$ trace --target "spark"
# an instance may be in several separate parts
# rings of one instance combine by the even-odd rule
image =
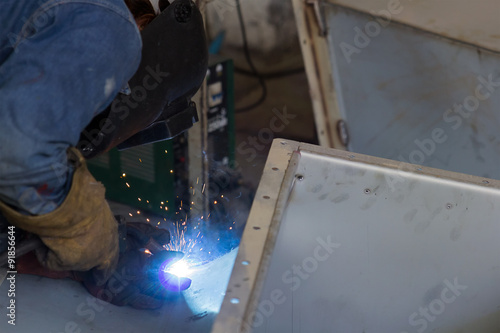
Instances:
[[[149,203],[149,200],[146,200],[147,203]]]
[[[126,183],[126,186],[130,188],[130,187],[129,183]]]
[[[189,258],[190,254],[198,242],[198,238],[199,234],[194,238],[186,237],[187,228],[186,225],[186,221],[181,224],[179,222],[175,222],[173,231],[171,231],[171,240],[169,244],[164,245],[165,249],[172,251],[177,251],[185,253],[186,257],[183,259],[185,260]]]
[[[166,149],[165,151],[166,155],[168,152]]]
[[[144,253],[148,254],[152,254],[149,249],[145,249],[144,252]]]
[[[172,175],[174,171],[172,170],[170,170],[170,172]]]
[[[197,177],[196,185],[197,184],[199,183],[199,177]]]
[[[139,158],[140,163],[142,163],[142,159]]]
[[[168,207],[165,207],[165,210],[168,211]]]
[[[217,201],[214,201],[214,204],[217,204]]]
[[[204,193],[205,187],[206,184],[204,182],[202,189],[202,195]]]
[[[128,215],[132,217],[134,215],[132,213],[128,213],[130,214]]]
[[[137,211],[137,214],[140,215],[142,213],[139,211]]]
[[[232,230],[232,227],[230,227],[229,230]]]
[[[122,177],[126,177],[126,173],[124,173],[123,172]]]
[[[150,222],[150,219],[148,218],[145,220],[148,222]]]
[[[164,205],[164,202],[162,200],[161,205]]]
[[[224,198],[224,195],[221,195],[221,198]]]
[[[142,201],[142,199],[140,198],[138,198],[138,201]]]

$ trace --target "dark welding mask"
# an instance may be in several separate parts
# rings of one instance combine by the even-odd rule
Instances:
[[[143,45],[141,63],[136,73],[129,81],[130,92],[119,93],[108,108],[94,118],[81,135],[78,147],[86,158],[91,158],[112,148],[124,149],[139,145],[170,139],[190,128],[198,121],[196,106],[191,99],[201,85],[206,75],[208,63],[208,49],[202,16],[196,5],[190,0],[175,0],[141,31]]]

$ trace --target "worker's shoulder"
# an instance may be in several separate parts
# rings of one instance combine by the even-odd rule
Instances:
[[[0,15],[0,49],[4,48],[7,44],[14,47],[23,40],[32,36],[38,32],[42,32],[51,29],[51,33],[58,28],[62,31],[69,31],[75,29],[81,29],[82,25],[93,26],[100,29],[113,27],[127,31],[129,39],[140,38],[133,16],[128,9],[124,0],[2,0]]]
[[[47,11],[55,8],[55,9],[67,7],[80,8],[84,10],[101,12],[110,16],[118,16],[132,24],[136,24],[133,16],[127,7],[124,0],[47,0],[39,0],[38,3],[39,4],[38,11]]]
[[[68,38],[79,41],[90,47],[90,44],[97,48],[108,45],[108,49],[114,48],[120,52],[130,52],[135,53],[139,52],[142,46],[142,42],[140,34],[133,16],[126,5],[124,0],[37,0],[42,2],[37,11],[47,13],[48,20],[44,20],[42,14],[41,18],[35,13],[31,18],[35,26],[35,31],[40,31],[44,30],[44,22],[47,22],[47,28],[53,27],[52,38]],[[61,36],[57,31],[65,33],[66,37]],[[71,44],[78,44],[77,41]]]

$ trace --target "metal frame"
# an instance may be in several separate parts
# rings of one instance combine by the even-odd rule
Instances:
[[[385,19],[382,12],[390,6],[398,4],[406,9],[399,15],[391,17],[391,22],[445,39],[452,43],[458,43],[480,49],[484,52],[500,53],[500,47],[494,15],[500,8],[500,4],[493,0],[483,1],[479,4],[464,0],[455,1],[452,7],[447,1],[421,0],[417,1],[401,0],[292,0],[301,47],[308,79],[318,138],[321,146],[339,149],[346,149],[349,144],[348,124],[342,121],[346,119],[342,96],[338,87],[341,83],[337,69],[331,59],[336,63],[334,54],[330,54],[331,46],[328,41],[328,23],[324,16],[324,6],[334,6],[340,9],[345,9],[378,19]]]
[[[321,13],[318,9],[321,1],[317,0],[308,3],[304,0],[292,0],[298,29],[299,38],[302,50],[310,91],[318,137],[319,142],[321,146],[330,147],[340,149],[346,149],[345,145],[337,133],[336,127],[338,123],[343,117],[341,116],[333,76],[333,70],[330,64],[328,41],[318,22],[322,22]]]
[[[239,250],[221,309],[213,328],[212,332],[240,332],[243,319],[251,316],[252,308],[248,305],[254,303],[263,282],[263,277],[271,255],[275,238],[278,231],[282,213],[288,197],[280,195],[288,192],[293,174],[289,164],[293,166],[295,162],[291,162],[294,148],[299,148],[290,141],[275,139],[273,143],[269,157],[265,166],[263,175],[255,197],[240,245]]]

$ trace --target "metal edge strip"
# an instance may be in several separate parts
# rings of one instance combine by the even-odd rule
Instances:
[[[243,235],[238,253],[220,312],[212,328],[212,332],[225,333],[248,332],[251,327],[252,318],[264,280],[274,246],[276,236],[279,230],[282,214],[285,209],[300,155],[297,142],[279,139],[275,139],[271,148]]]

